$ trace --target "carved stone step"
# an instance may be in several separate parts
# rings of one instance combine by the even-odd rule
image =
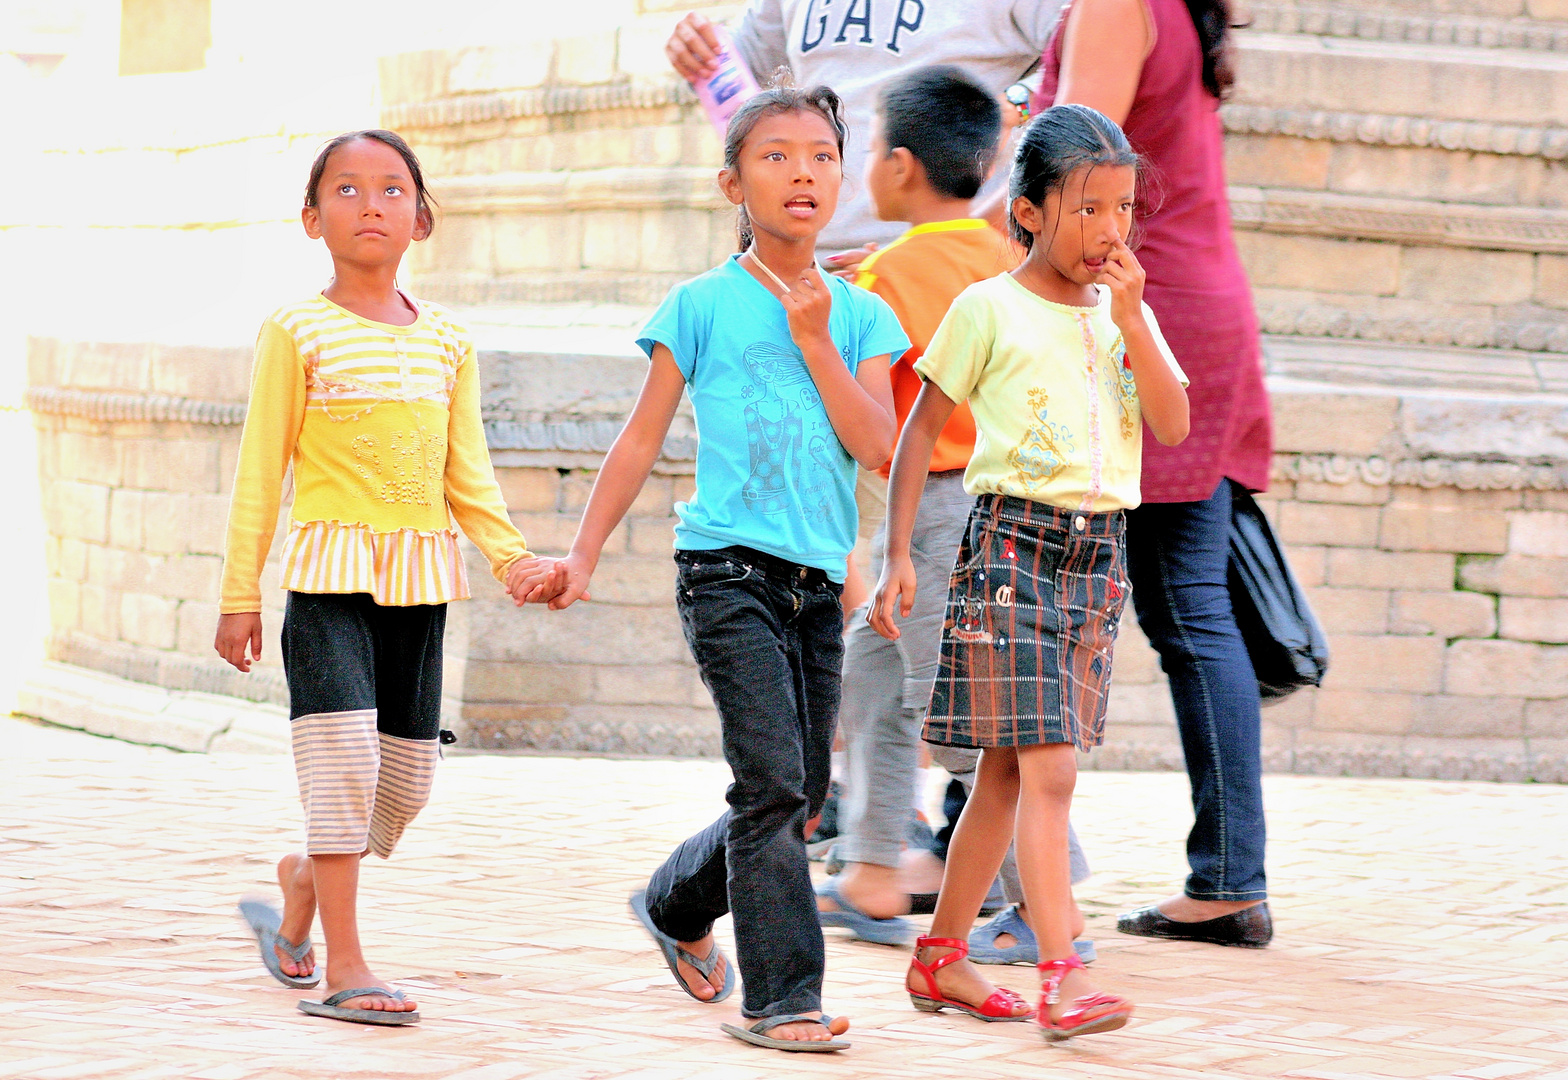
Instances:
[[[1238,39],[1235,103],[1347,112],[1369,111],[1434,119],[1532,126],[1568,126],[1568,53],[1507,49],[1487,49],[1314,37],[1296,34],[1249,33]]]
[[[1250,20],[1240,36],[1249,32],[1288,33],[1426,44],[1568,52],[1568,11],[1546,12],[1535,18],[1504,17],[1437,11],[1430,5],[1418,5],[1422,10],[1407,10],[1414,5],[1391,4],[1381,0],[1359,3],[1354,0],[1341,0],[1335,3],[1297,3],[1263,0],[1248,5]]]
[[[1560,0],[1307,0],[1297,3],[1286,0],[1234,0],[1231,7],[1237,16],[1244,19],[1250,13],[1267,7],[1330,8],[1425,19],[1462,21],[1475,19],[1514,22],[1532,21],[1560,22],[1568,17],[1568,11]]]
[[[1506,349],[1471,349],[1267,334],[1263,337],[1266,369],[1273,377],[1350,386],[1377,386],[1495,392],[1517,394],[1568,394],[1568,357],[1552,357]]]

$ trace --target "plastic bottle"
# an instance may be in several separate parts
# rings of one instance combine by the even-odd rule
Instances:
[[[693,88],[707,115],[722,138],[726,130],[729,119],[739,107],[760,90],[747,65],[736,49],[725,27],[716,23],[713,28],[718,38],[719,48],[717,57],[718,69],[714,75],[694,82]]]

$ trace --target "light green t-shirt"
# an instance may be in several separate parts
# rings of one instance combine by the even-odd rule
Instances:
[[[1099,285],[1099,304],[1091,309],[1048,302],[1005,273],[970,286],[954,301],[915,371],[956,402],[968,401],[978,434],[965,477],[965,489],[972,494],[1002,493],[1073,510],[1104,512],[1138,506],[1142,440],[1141,410],[1121,334],[1112,321],[1110,288]],[[1185,387],[1187,382],[1146,303],[1143,313],[1162,355]]]

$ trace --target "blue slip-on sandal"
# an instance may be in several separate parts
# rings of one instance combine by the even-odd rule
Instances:
[[[824,1014],[819,1018],[796,1014],[787,1014],[762,1018],[746,1028],[730,1024],[721,1024],[721,1030],[735,1038],[756,1046],[788,1052],[835,1052],[850,1048],[851,1043],[834,1039],[826,1041],[790,1040],[769,1037],[766,1032],[788,1023],[801,1022],[819,1023],[826,1029],[834,1018]]]
[[[321,972],[319,962],[307,976],[292,976],[283,971],[276,949],[280,947],[297,963],[301,962],[313,946],[309,938],[296,945],[279,935],[278,930],[281,925],[281,914],[271,905],[261,900],[242,900],[238,906],[241,917],[256,936],[262,960],[270,974],[285,986],[298,989],[313,988],[321,982]]]
[[[703,999],[694,994],[679,973],[677,962],[684,962],[694,968],[706,979],[710,978],[717,965],[724,957],[716,941],[712,950],[705,959],[699,959],[684,948],[673,938],[659,930],[653,922],[646,901],[646,891],[638,891],[629,898],[631,908],[648,933],[659,947],[678,986],[695,1000],[707,1004],[719,1003],[729,997],[735,987],[735,969],[733,964],[726,962],[725,981],[721,990],[711,999]]]
[[[377,996],[400,1002],[406,999],[402,991],[392,991],[382,987],[367,987],[350,989],[338,992],[319,1002],[304,1000],[298,1002],[298,1010],[308,1015],[330,1018],[348,1022],[384,1026],[403,1026],[418,1023],[421,1019],[418,1011],[394,1011],[361,1009],[344,1007],[339,1003],[356,998]]]
[[[881,945],[897,946],[908,944],[914,933],[914,926],[901,917],[879,919],[869,916],[855,907],[842,896],[837,878],[828,878],[817,885],[815,891],[817,896],[831,900],[838,909],[831,911],[817,910],[820,926],[847,929],[854,938]]]
[[[1032,930],[1019,914],[1017,905],[1009,905],[988,922],[972,931],[969,940],[969,959],[976,963],[996,965],[1021,964],[1038,964],[1038,942]],[[1080,939],[1073,942],[1074,951],[1084,964],[1095,962],[1097,951],[1093,941]],[[1015,938],[1015,945],[1000,949],[996,944],[997,937],[1007,933]]]

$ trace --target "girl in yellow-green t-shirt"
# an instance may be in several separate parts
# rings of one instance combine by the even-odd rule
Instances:
[[[1015,271],[975,284],[957,298],[915,370],[925,381],[897,448],[890,478],[886,557],[869,618],[886,637],[897,638],[895,607],[907,616],[916,586],[909,548],[916,507],[935,439],[958,402],[968,402],[978,434],[964,485],[977,498],[950,582],[940,668],[924,732],[927,742],[982,749],[975,788],[955,832],[930,937],[920,938],[907,985],[917,1008],[998,1014],[987,1006],[998,992],[966,958],[969,932],[1015,833],[1027,918],[1039,941],[1043,992],[1036,1019],[1051,1040],[1120,1028],[1133,1011],[1128,1000],[1095,990],[1074,951],[1066,824],[1077,771],[1074,752],[1101,742],[1115,633],[1126,593],[1123,510],[1138,505],[1142,424],[1166,445],[1180,442],[1189,430],[1185,380],[1142,297],[1144,274],[1128,245],[1139,162],[1119,127],[1095,110],[1073,104],[1044,111],[1023,133],[1010,179],[1010,228],[1029,254]]]
[[[371,851],[385,858],[428,798],[437,760],[446,602],[470,596],[455,529],[459,526],[487,558],[496,577],[514,584],[516,564],[530,553],[508,515],[490,463],[481,421],[478,363],[470,336],[448,313],[397,289],[396,272],[406,248],[432,230],[431,211],[419,162],[404,140],[390,131],[368,130],[337,136],[314,159],[301,214],[307,235],[326,242],[335,274],[322,293],[274,312],[260,329],[229,519],[216,650],[242,672],[261,656],[262,640],[260,579],[278,518],[286,472],[292,467],[294,500],[281,556],[281,585],[288,593],[280,646],[290,694],[291,738],[306,820],[306,850],[278,862],[284,911],[254,899],[240,904],[270,972],[288,987],[313,987],[322,980],[308,935],[318,909],[328,950],[324,1000],[298,1003],[306,1013],[362,1023],[400,1025],[418,1021],[416,1004],[372,974],[361,951],[356,922],[358,861]]]

